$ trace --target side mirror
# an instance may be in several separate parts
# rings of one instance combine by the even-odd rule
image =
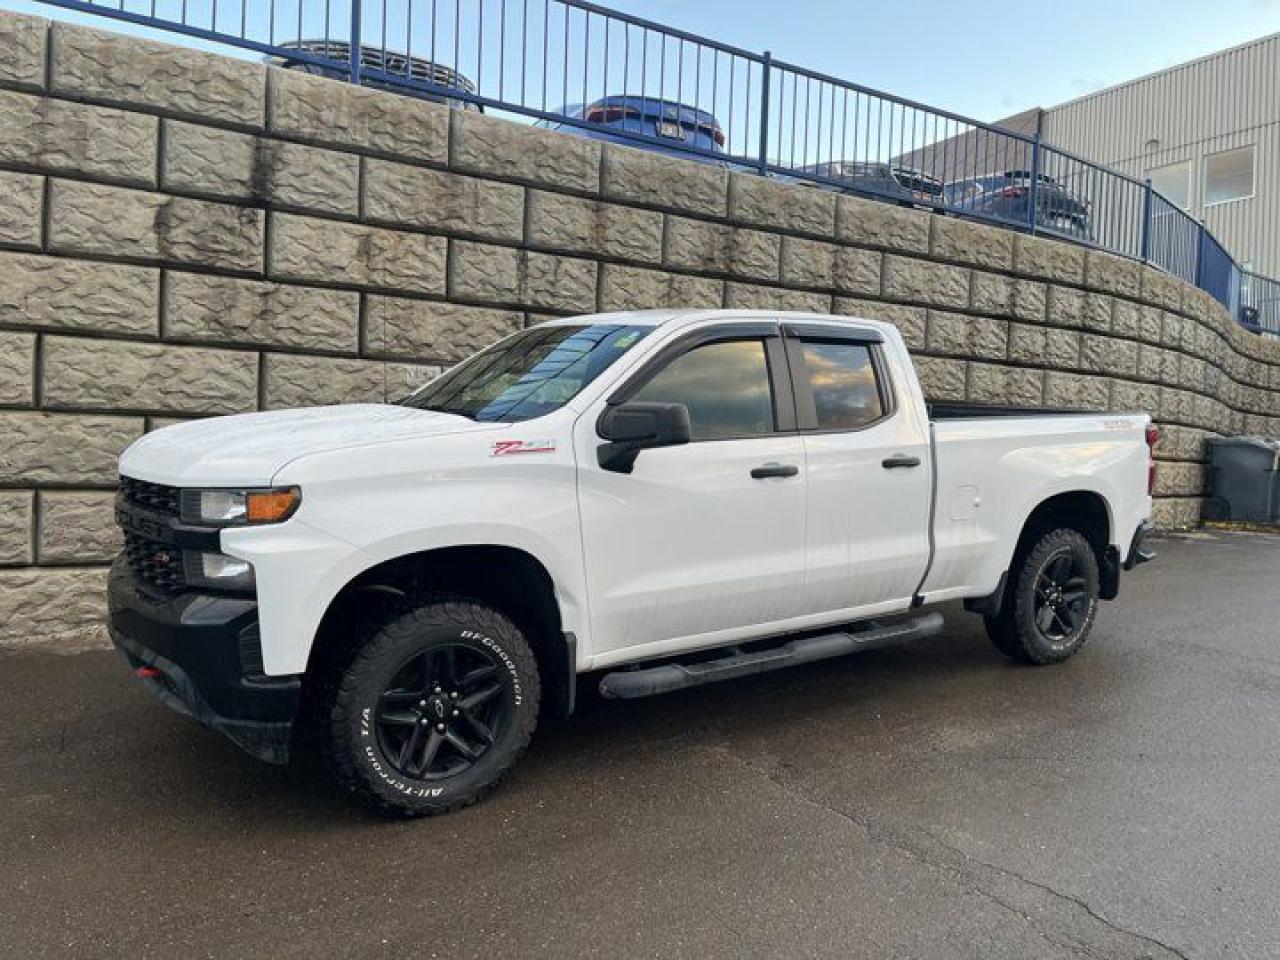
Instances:
[[[688,408],[684,404],[637,402],[608,406],[597,421],[597,434],[608,442],[598,447],[598,461],[601,469],[630,474],[640,450],[686,444],[691,440],[691,426]]]

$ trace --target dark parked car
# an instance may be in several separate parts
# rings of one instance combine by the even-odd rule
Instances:
[[[379,80],[376,75],[380,73],[424,82],[473,94],[477,92],[474,83],[451,68],[402,53],[362,44],[360,52],[361,69],[374,75],[362,78],[362,85],[447,105],[451,108],[482,112],[482,107],[468,100]],[[330,61],[333,66],[302,59],[283,57],[269,57],[268,63],[288,69],[336,79],[347,79],[349,75],[345,65],[350,63],[350,44],[339,40],[311,39],[281,43],[283,47]]]
[[[937,205],[943,203],[943,185],[941,181],[912,168],[880,162],[828,162],[801,167],[797,172],[839,183],[804,181],[821,187],[896,199],[906,202]]]
[[[951,207],[961,212],[971,212],[1024,225],[1030,222],[1032,173],[1022,170],[1011,170],[952,182],[945,185],[944,196]],[[1089,202],[1069,190],[1053,177],[1042,174],[1036,177],[1036,228],[1075,239],[1093,241],[1093,235]]]
[[[557,109],[555,113],[592,124],[587,126],[553,120],[541,120],[535,125],[588,138],[621,143],[692,159],[706,159],[714,163],[721,162],[704,154],[725,154],[725,135],[718,120],[708,112],[691,106],[653,97],[625,95],[610,95],[587,105],[569,104]],[[704,152],[703,156],[688,152],[690,147]],[[650,141],[652,145],[636,143],[637,137]]]

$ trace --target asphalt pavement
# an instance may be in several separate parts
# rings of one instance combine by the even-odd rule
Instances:
[[[349,806],[314,770],[268,768],[153,701],[110,650],[67,655],[27,650],[0,654],[0,957],[640,957],[1045,958],[1280,958],[1280,536],[1218,532],[1160,541],[1158,561],[1125,577],[1120,601],[1102,605],[1091,644],[1067,665],[1039,668],[1011,666],[991,649],[977,620],[950,606],[944,634],[910,645],[644,701],[604,702],[584,688],[575,718],[543,732],[499,794],[461,814],[410,823],[383,822]]]

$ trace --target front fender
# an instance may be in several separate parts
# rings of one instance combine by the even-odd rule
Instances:
[[[225,529],[220,536],[223,552],[248,561],[254,566],[264,673],[271,676],[303,673],[319,623],[334,596],[353,578],[372,564],[369,556],[355,546],[296,517],[279,526]]]
[[[254,564],[257,583],[259,616],[264,670],[269,675],[304,673],[319,624],[339,593],[360,575],[385,562],[399,557],[452,547],[483,546],[513,547],[531,556],[546,569],[553,583],[564,630],[581,639],[589,626],[581,596],[581,585],[556,557],[550,546],[520,528],[499,525],[459,526],[396,534],[364,547],[355,546],[299,521],[292,521],[283,527],[229,530],[223,533],[223,551]]]
[[[238,530],[224,537],[224,549],[253,563],[258,574],[265,665],[269,673],[302,672],[321,621],[336,595],[357,576],[375,566],[403,556],[450,547],[499,546],[515,548],[537,559],[552,579],[564,629],[578,636],[580,658],[590,651],[576,491],[576,472],[571,450],[559,450],[537,458],[496,464],[468,449],[456,455],[465,462],[448,463],[448,451],[433,443],[438,460],[419,450],[373,448],[363,452],[358,462],[340,454],[312,456],[278,475],[274,482],[299,484],[304,494],[297,516],[280,527]],[[304,529],[313,553],[298,539]]]
[[[508,523],[480,522],[447,525],[412,531],[398,531],[362,547],[360,552],[371,560],[364,569],[404,556],[455,547],[504,547],[518,550],[530,556],[542,566],[551,579],[564,631],[575,634],[581,644],[588,636],[589,623],[586,613],[585,583],[580,551],[572,548],[579,542],[575,529],[572,540],[556,542],[529,528]]]

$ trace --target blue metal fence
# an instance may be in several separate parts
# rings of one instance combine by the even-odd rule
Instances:
[[[369,84],[398,88],[447,102],[607,133],[608,138],[662,149],[784,180],[928,208],[1082,243],[1154,265],[1209,292],[1251,330],[1280,334],[1280,282],[1245,272],[1202,225],[1143,182],[1042,142],[1035,134],[999,128],[736,47],[579,0],[41,0],[45,3],[264,54],[288,64]],[[714,137],[686,136],[681,123],[627,123],[626,108],[655,102],[679,121],[678,103],[715,116]],[[612,113],[590,105],[621,94],[629,99]]]
[[[1269,278],[1243,270],[1240,288],[1240,316],[1242,324],[1255,332],[1280,336],[1280,280]]]

